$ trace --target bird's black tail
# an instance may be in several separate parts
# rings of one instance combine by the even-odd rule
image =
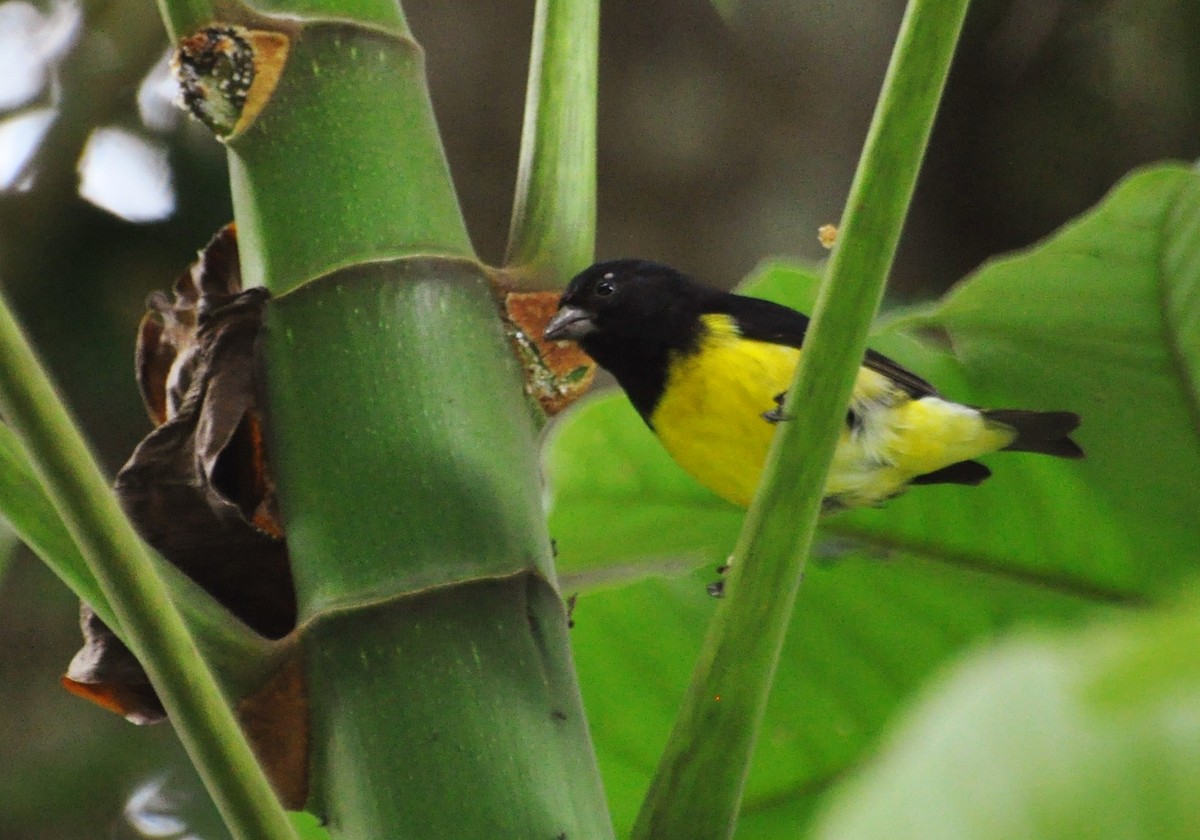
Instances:
[[[1016,438],[1005,450],[1033,452],[1059,457],[1076,459],[1084,457],[1084,452],[1068,435],[1079,426],[1081,418],[1076,413],[1059,411],[1044,412],[1025,410],[998,409],[982,411],[984,419],[1012,429],[1018,434]]]

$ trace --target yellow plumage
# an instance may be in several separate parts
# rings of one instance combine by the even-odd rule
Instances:
[[[673,352],[662,396],[649,419],[658,437],[675,460],[703,484],[735,505],[748,506],[756,489],[775,429],[762,415],[776,408],[775,397],[789,388],[800,351],[796,348],[743,338],[732,316],[708,313],[700,317],[704,328],[695,348]],[[913,478],[1006,447],[1017,437],[1014,430],[988,421],[976,410],[935,397],[914,399],[879,372],[861,368],[850,407],[861,422],[841,433],[827,483],[826,497],[845,506],[874,505],[899,493]]]

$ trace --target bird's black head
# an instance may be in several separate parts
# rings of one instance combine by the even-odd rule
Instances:
[[[547,340],[575,340],[600,365],[613,374],[647,422],[665,386],[671,352],[685,351],[696,343],[702,327],[699,316],[718,293],[695,283],[670,267],[649,261],[626,259],[597,263],[571,280],[560,300],[558,310],[543,332]]]
[[[609,344],[631,345],[647,342],[673,344],[685,337],[679,334],[682,328],[690,332],[694,326],[699,300],[709,292],[668,266],[644,260],[623,259],[597,263],[573,278],[559,301],[559,309],[545,329],[546,340],[576,340],[590,353]]]

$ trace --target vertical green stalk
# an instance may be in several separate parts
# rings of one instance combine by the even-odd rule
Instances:
[[[727,597],[714,617],[680,714],[633,831],[634,840],[685,837],[695,840],[732,836],[750,760],[819,513],[826,475],[864,350],[870,322],[878,308],[969,0],[910,0],[843,217],[836,249],[820,293],[800,363],[784,411],[795,418],[780,425],[765,474],[734,553]]]
[[[148,673],[185,746],[233,834],[239,838],[290,838],[296,835],[243,736],[215,680],[155,570],[149,553],[123,514],[89,450],[4,302],[0,299],[0,406],[30,455],[36,472],[82,553],[121,626],[124,636]]]
[[[519,168],[505,264],[531,276],[536,281],[565,279],[591,262],[594,250],[596,183],[596,106],[599,16],[599,0],[537,0]]]
[[[423,49],[405,32],[381,31],[374,22],[316,20],[303,23],[298,33],[289,33],[291,46],[281,78],[259,118],[226,141],[243,274],[247,285],[264,285],[278,296],[339,268],[361,262],[377,262],[419,254],[474,258],[435,121],[426,83]],[[281,19],[281,29],[295,23]]]
[[[310,809],[322,817],[334,838],[425,838],[534,837],[608,840],[612,832],[576,684],[540,497],[537,439],[523,391],[523,376],[503,329],[489,275],[471,253],[430,106],[421,49],[406,32],[361,19],[349,2],[335,21],[325,15],[255,22],[289,37],[288,62],[257,118],[226,139],[244,275],[271,288],[264,339],[269,415],[268,437],[295,580],[310,714]],[[555,172],[543,172],[531,193],[559,192]],[[590,223],[569,248],[591,251]],[[592,190],[573,200],[591,212]],[[546,90],[563,90],[553,77],[547,70]]]

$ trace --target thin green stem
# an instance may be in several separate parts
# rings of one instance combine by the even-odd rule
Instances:
[[[10,427],[0,424],[0,514],[17,537],[34,551],[69,588],[91,605],[96,613],[106,624],[116,629],[116,619],[108,602],[41,484],[20,441]]]
[[[126,635],[100,586],[37,475],[24,448],[11,428],[0,424],[0,519],[5,519],[13,531],[77,596],[88,602],[98,616],[123,639]],[[279,644],[264,638],[236,619],[220,604],[176,568],[155,556],[155,564],[175,604],[195,636],[205,658],[216,670],[222,685],[231,696],[240,696],[257,687],[276,665],[281,652]]]
[[[15,534],[0,520],[0,587],[2,585],[14,552],[17,547],[19,542]]]
[[[537,0],[519,168],[505,264],[539,279],[565,279],[591,262],[594,253],[596,185],[596,104],[599,22],[599,0]]]
[[[251,3],[240,0],[155,0],[171,43],[206,26],[236,23],[244,24],[249,20],[262,20],[259,15],[272,15],[294,19],[334,20],[347,18],[347,6],[353,5],[352,18],[401,36],[409,36],[407,23],[397,0],[353,0],[352,4],[343,0],[261,0]]]
[[[726,838],[733,834],[750,759],[820,511],[826,475],[863,353],[870,323],[880,301],[969,0],[910,0],[843,217],[838,243],[821,289],[800,364],[784,410],[795,419],[780,426],[769,463],[732,558],[729,594],[712,621],[690,688],[634,830],[634,840],[665,837]]]
[[[134,652],[145,667],[184,744],[234,835],[239,838],[295,838],[294,831],[246,742],[227,703],[154,568],[150,554],[122,512],[88,448],[4,301],[0,298],[0,407],[32,459],[33,467],[88,564]]]

